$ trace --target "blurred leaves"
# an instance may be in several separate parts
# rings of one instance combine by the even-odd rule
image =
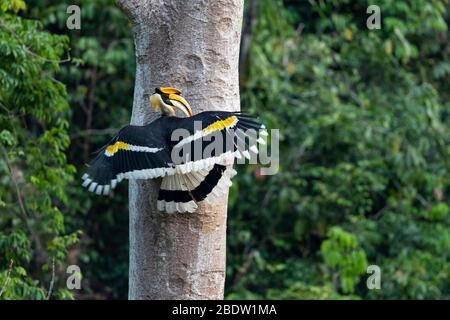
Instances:
[[[110,139],[115,127],[119,128],[129,123],[133,97],[135,62],[132,28],[125,16],[116,5],[114,0],[83,0],[78,2],[81,12],[82,29],[71,31],[66,28],[66,9],[68,4],[44,0],[36,0],[29,6],[28,15],[42,22],[49,29],[68,36],[72,63],[61,65],[60,79],[67,87],[70,110],[69,118],[70,146],[66,153],[68,161],[79,170],[75,181],[68,186],[67,192],[70,196],[70,203],[65,212],[67,216],[65,222],[69,229],[75,231],[81,229],[80,242],[69,253],[71,263],[79,265],[83,273],[82,290],[76,292],[76,298],[83,299],[126,298],[128,285],[128,201],[127,186],[124,182],[112,197],[94,197],[81,188],[79,182],[94,152]]]
[[[259,1],[257,20],[254,24],[245,75],[241,75],[242,109],[260,115],[268,127],[281,129],[280,172],[261,181],[249,174],[254,168],[240,168],[229,214],[227,298],[255,296],[239,296],[239,292],[250,292],[260,298],[318,299],[337,298],[395,298],[444,299],[450,296],[449,250],[450,222],[448,214],[449,183],[446,178],[449,172],[449,80],[447,66],[449,62],[448,24],[449,14],[447,1],[379,1],[382,18],[382,30],[367,30],[366,25],[368,1]],[[381,267],[381,290],[369,290],[366,286],[366,267],[372,263]],[[250,235],[243,241],[238,235],[241,229]],[[258,263],[249,257],[249,252],[258,252]]]
[[[0,24],[0,173],[0,284],[2,284],[2,299],[45,299],[48,284],[52,279],[52,273],[44,272],[41,268],[54,258],[58,267],[64,266],[68,248],[78,241],[77,234],[65,231],[63,211],[68,208],[67,187],[73,179],[74,167],[67,164],[66,153],[70,141],[67,129],[69,110],[65,87],[56,79],[68,44],[68,38],[44,31],[40,22],[20,17],[14,14],[26,8],[24,1],[1,1]],[[54,291],[54,297],[60,297],[61,290],[57,287]],[[65,298],[72,298],[71,294],[65,293]],[[62,241],[58,239],[70,239],[70,241]],[[60,243],[56,248],[52,243]]]

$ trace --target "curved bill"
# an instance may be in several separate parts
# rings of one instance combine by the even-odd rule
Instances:
[[[168,97],[173,106],[181,110],[186,116],[191,117],[193,114],[192,110],[188,102],[181,96],[177,94],[169,94],[169,97]]]

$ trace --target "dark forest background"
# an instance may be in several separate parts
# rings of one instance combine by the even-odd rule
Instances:
[[[283,1],[279,0],[247,0],[240,60],[241,110],[256,114],[271,128],[280,128],[280,172],[273,176],[260,176],[257,166],[241,166],[229,195],[226,299],[450,299],[450,218],[449,214],[450,124],[450,51],[449,36],[450,8],[447,0],[340,0]],[[92,154],[109,139],[116,130],[129,122],[133,95],[135,63],[131,26],[112,0],[92,0],[68,2],[44,1],[0,0],[0,299],[127,299],[128,257],[128,221],[127,182],[122,183],[113,197],[96,197],[80,187],[81,176]],[[71,291],[66,288],[67,265],[78,264],[82,272],[82,289]],[[381,9],[381,30],[368,30],[366,7],[376,3]],[[77,3],[81,9],[81,30],[68,30],[66,8]],[[381,290],[369,290],[366,285],[368,265],[378,265],[381,270]]]

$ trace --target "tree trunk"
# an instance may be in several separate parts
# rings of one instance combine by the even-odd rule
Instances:
[[[137,125],[147,124],[158,116],[150,109],[148,97],[158,86],[172,86],[180,88],[196,113],[209,110],[239,111],[238,56],[244,0],[120,0],[117,2],[133,24],[137,64],[133,109],[131,123]],[[160,181],[130,181],[129,189],[130,237],[129,299],[222,299],[225,276],[226,224],[227,196],[215,205],[200,205],[198,211],[192,214],[169,214],[156,211],[156,201]]]

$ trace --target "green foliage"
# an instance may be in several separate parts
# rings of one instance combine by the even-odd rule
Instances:
[[[321,251],[325,264],[337,273],[332,275],[332,277],[336,275],[339,278],[342,291],[346,293],[354,292],[355,284],[359,279],[360,276],[366,272],[367,263],[365,253],[362,249],[358,248],[356,237],[346,232],[339,227],[333,227],[329,230],[328,235],[329,239],[321,243]]]
[[[22,0],[0,0],[0,11],[4,12],[11,11],[12,11],[16,13],[21,10],[25,10],[26,6],[25,2]]]
[[[252,167],[242,169],[232,192],[228,241],[228,298],[248,298],[237,293],[249,291],[261,298],[335,298],[347,294],[364,298],[446,298],[450,297],[448,192],[449,154],[448,79],[448,8],[446,1],[379,1],[382,17],[382,29],[370,31],[366,27],[368,1],[328,1],[288,2],[264,0],[260,2],[247,62],[246,74],[241,77],[242,108],[261,115],[269,127],[281,129],[280,171],[276,176],[259,177]],[[382,273],[381,290],[368,290],[365,284],[366,276],[365,267],[371,264],[379,265]]]
[[[58,3],[54,1],[36,0],[29,4],[28,14],[34,19],[38,19],[48,28],[69,37],[70,54],[74,63],[61,65],[60,78],[67,86],[70,109],[70,130],[71,144],[67,153],[68,160],[77,167],[79,172],[74,183],[70,184],[67,189],[71,199],[71,205],[66,209],[68,227],[72,230],[84,230],[79,245],[70,252],[73,262],[80,266],[83,276],[82,290],[77,291],[77,298],[126,298],[128,285],[128,196],[126,182],[121,184],[113,197],[94,197],[79,186],[81,177],[94,152],[100,148],[119,128],[129,123],[133,97],[135,61],[132,29],[126,18],[116,5],[114,0],[85,0],[77,2],[81,9],[81,30],[67,30],[66,25],[68,3]]]
[[[19,17],[14,13],[26,7],[22,1],[1,1],[0,6],[0,188],[0,293],[2,299],[43,299],[51,296],[57,298],[72,298],[70,294],[60,287],[58,279],[54,279],[52,273],[59,273],[59,268],[65,265],[67,251],[70,246],[77,242],[77,232],[68,233],[65,229],[64,212],[70,204],[66,189],[73,179],[75,168],[67,163],[66,153],[70,140],[68,132],[68,107],[64,85],[54,78],[60,70],[61,57],[67,48],[67,38],[43,31],[39,22]],[[49,290],[52,280],[57,284]]]

